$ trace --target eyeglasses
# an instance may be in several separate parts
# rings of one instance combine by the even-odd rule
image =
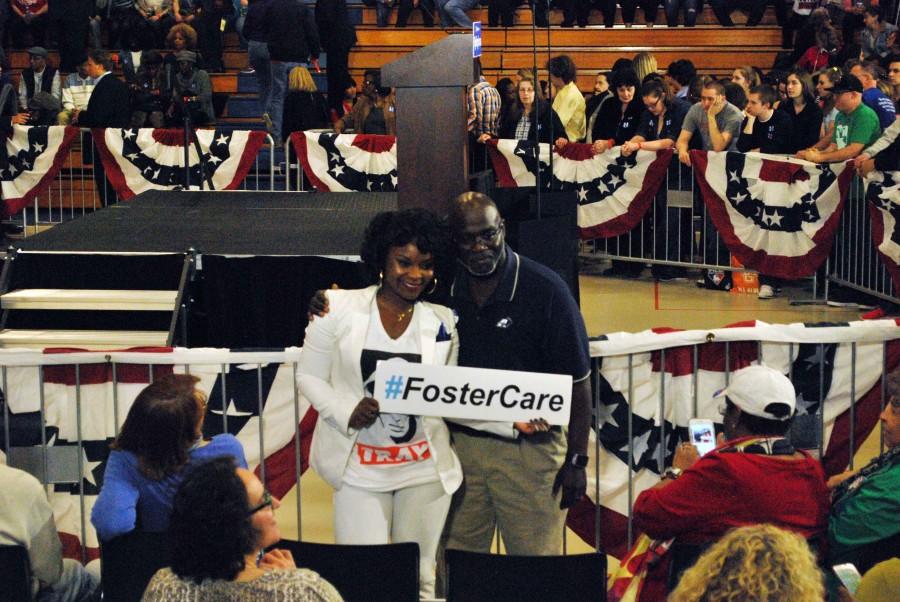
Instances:
[[[463,246],[469,247],[473,246],[476,242],[480,242],[485,245],[489,245],[493,243],[501,233],[501,228],[497,227],[493,228],[489,228],[476,233],[460,233],[455,236],[457,243]]]
[[[260,503],[252,507],[248,513],[250,516],[262,510],[267,507],[274,507],[274,498],[268,491],[264,490]]]
[[[657,97],[655,101],[650,102],[644,101],[644,104],[647,109],[651,109],[657,107],[660,103],[662,101],[662,97]]]

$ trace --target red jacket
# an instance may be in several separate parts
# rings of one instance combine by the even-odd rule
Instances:
[[[767,523],[796,532],[806,538],[821,535],[826,527],[830,503],[823,470],[819,462],[804,452],[804,459],[787,460],[783,457],[758,454],[714,451],[703,457],[677,479],[663,488],[646,490],[639,495],[634,506],[634,522],[636,527],[656,539],[676,538],[684,543],[704,543],[716,540],[731,528],[754,524]],[[729,447],[741,440],[726,443]]]

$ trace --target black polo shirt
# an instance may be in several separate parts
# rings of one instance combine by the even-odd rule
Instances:
[[[469,274],[463,269],[459,270],[453,286],[451,305],[460,317],[457,326],[460,341],[459,366],[572,375],[576,382],[588,376],[590,365],[587,334],[581,314],[567,286],[559,276],[547,267],[515,253],[507,246],[507,258],[500,283],[482,308],[478,308],[469,293]]]

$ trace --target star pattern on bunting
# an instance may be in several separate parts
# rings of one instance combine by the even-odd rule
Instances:
[[[330,133],[323,133],[318,136],[318,144],[324,150],[327,161],[327,174],[342,186],[349,190],[377,192],[392,192],[397,190],[397,173],[396,168],[385,174],[371,173],[360,171],[349,165],[341,151],[337,146],[338,134]]]
[[[48,150],[49,142],[49,127],[28,127],[27,134],[27,146],[17,148],[13,147],[13,140],[5,140],[8,154],[8,167],[0,172],[0,180],[9,181],[14,179],[23,172],[31,170],[36,164],[41,155]]]
[[[261,404],[257,368],[256,366],[230,365],[224,376],[220,373],[210,391],[203,429],[204,437],[211,437],[225,432],[235,435],[253,418],[259,416],[260,406],[264,409],[279,366],[275,363],[261,366]],[[223,395],[223,378],[224,380],[224,398]]]
[[[182,164],[172,165],[165,165],[158,162],[145,152],[160,143],[155,141],[144,148],[139,143],[136,130],[124,128],[121,132],[122,140],[122,156],[141,172],[145,179],[155,185],[180,189],[184,188],[184,168]],[[231,157],[231,133],[220,130],[216,130],[213,134],[213,139],[207,152],[203,153],[203,158],[206,164],[206,170],[211,178],[215,173],[217,168]],[[190,170],[191,182],[195,185],[203,180],[206,187],[208,183],[202,172],[202,164],[198,162],[191,165]]]
[[[670,421],[663,421],[663,428],[654,420],[648,419],[636,413],[630,413],[633,447],[631,465],[635,471],[647,469],[659,475],[670,464],[678,442],[687,440],[687,428],[675,427]],[[594,427],[601,444],[606,451],[614,455],[624,463],[629,463],[629,441],[628,437],[629,405],[622,392],[614,390],[601,374],[600,381],[600,404]],[[663,449],[663,467],[659,465],[660,449]]]
[[[810,179],[816,181],[816,187],[804,193],[790,205],[767,205],[764,199],[756,198],[753,194],[754,189],[758,191],[763,181],[756,178],[752,179],[745,177],[745,163],[748,155],[741,153],[728,153],[726,161],[726,199],[741,215],[750,220],[761,229],[773,231],[796,232],[802,230],[804,225],[818,222],[822,218],[815,201],[833,184],[837,177],[828,164],[804,167]],[[819,173],[809,173],[810,169]]]

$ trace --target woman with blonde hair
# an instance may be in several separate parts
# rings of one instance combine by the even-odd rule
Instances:
[[[641,52],[636,54],[633,60],[633,68],[638,77],[639,81],[642,83],[648,75],[658,73],[658,66],[657,61],[653,54],[646,52]]]
[[[306,68],[297,66],[290,71],[288,79],[288,93],[285,98],[283,116],[282,140],[288,140],[291,132],[327,128],[331,125],[326,101],[322,93],[318,91],[312,76]]]
[[[699,558],[695,565],[684,573],[677,587],[668,598],[669,602],[712,602],[738,600],[809,602],[819,602],[824,599],[823,576],[817,565],[815,557],[806,541],[798,535],[767,524],[735,528],[713,545]]]
[[[761,79],[758,72],[754,67],[748,66],[740,66],[735,68],[731,77],[731,81],[741,86],[748,95],[751,88],[761,84]]]

